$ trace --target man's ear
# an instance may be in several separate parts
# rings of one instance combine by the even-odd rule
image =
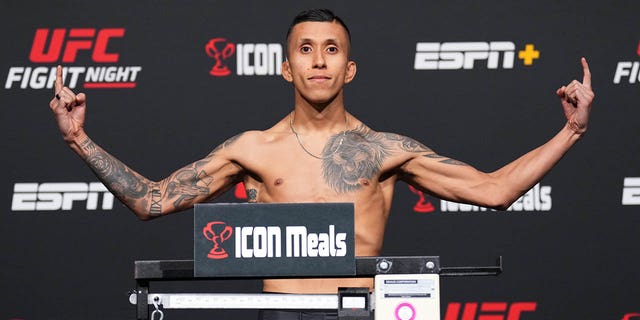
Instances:
[[[356,74],[357,68],[355,61],[350,61],[352,60],[348,61],[346,70],[345,79],[345,83],[350,83],[354,78]]]
[[[281,72],[283,77],[286,81],[291,82],[293,81],[293,77],[292,76],[290,62],[289,64],[288,60],[285,60],[282,64],[281,68]]]

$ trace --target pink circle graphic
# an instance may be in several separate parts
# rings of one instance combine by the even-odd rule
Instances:
[[[395,316],[396,320],[414,320],[416,316],[416,311],[413,305],[407,302],[405,302],[398,305],[395,310]],[[407,310],[404,308],[409,308],[411,312],[411,315],[409,319],[403,318],[400,317],[400,310],[404,309]]]

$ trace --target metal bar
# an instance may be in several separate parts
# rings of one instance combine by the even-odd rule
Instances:
[[[439,273],[441,269],[440,264],[440,260],[438,256],[419,256],[401,257],[356,257],[356,273],[355,277],[370,277],[380,274],[412,274]],[[218,277],[194,278],[193,273],[194,260],[152,260],[148,261],[135,261],[135,279],[156,280],[192,280],[199,279],[203,280],[208,279],[241,279],[238,278],[222,276]],[[248,279],[253,277],[242,277],[242,279]],[[265,277],[255,276],[256,279]]]
[[[451,267],[441,268],[440,273],[441,276],[485,276],[498,275],[502,273],[502,256],[498,257],[494,266],[465,267]]]
[[[154,299],[166,309],[338,309],[338,296],[327,294],[232,294],[203,293],[201,294],[188,293],[154,293],[148,295],[147,301],[147,305],[153,305]]]
[[[147,301],[149,289],[149,284],[147,281],[139,280],[137,282],[137,286],[135,294],[136,298],[136,302],[137,318],[139,320],[146,320],[149,318],[149,314],[148,305],[144,302]]]

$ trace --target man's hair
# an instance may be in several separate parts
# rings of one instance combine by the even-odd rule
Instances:
[[[350,43],[351,37],[350,32],[348,28],[342,19],[334,14],[331,10],[327,9],[310,9],[301,12],[294,18],[288,29],[285,40],[288,49],[289,36],[292,30],[297,24],[304,22],[337,22],[346,30],[348,37]]]

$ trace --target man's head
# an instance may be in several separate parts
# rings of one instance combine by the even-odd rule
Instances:
[[[355,62],[349,60],[350,42],[350,34],[344,22],[330,11],[325,9],[316,9],[303,12],[294,18],[287,34],[287,59],[282,66],[282,76],[294,85],[297,99],[301,99],[316,106],[326,105],[337,100],[341,103],[343,86],[353,80],[356,72]]]
[[[292,31],[295,26],[303,22],[324,22],[337,23],[345,29],[350,45],[351,37],[350,32],[348,28],[342,19],[334,14],[331,10],[327,9],[310,9],[301,12],[295,17],[291,23],[287,31],[285,42],[287,48],[286,52],[288,56],[289,44],[290,36]]]

